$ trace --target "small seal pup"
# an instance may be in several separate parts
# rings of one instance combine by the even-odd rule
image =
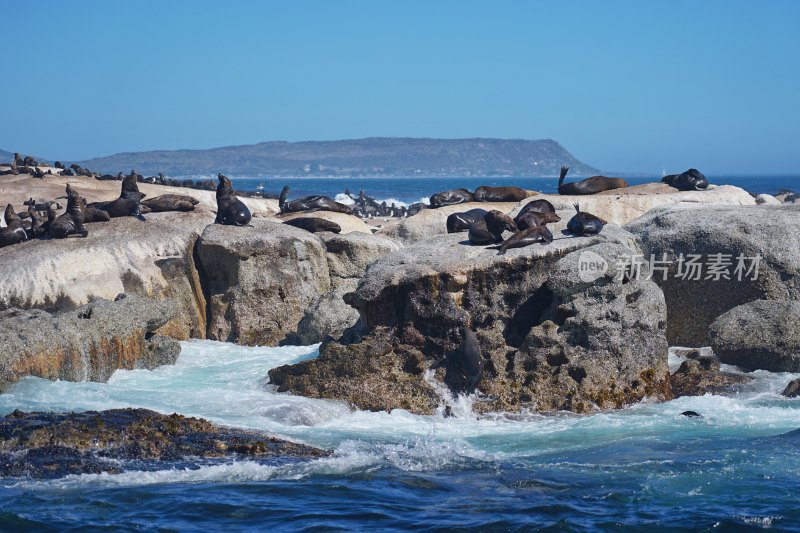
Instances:
[[[661,181],[682,191],[694,191],[707,190],[709,183],[705,176],[696,169],[692,168],[678,175],[668,175],[663,177]]]
[[[497,187],[485,186],[479,186],[475,191],[473,195],[474,201],[479,202],[505,202],[520,201],[524,199],[537,194],[526,191],[518,187],[508,186]]]
[[[320,195],[310,196],[291,201],[287,200],[289,189],[289,185],[285,185],[279,197],[279,205],[281,213],[287,213],[309,211],[328,211],[339,212],[347,214],[353,214],[352,208],[344,204],[337,202],[329,197]]]
[[[435,362],[430,368],[435,369],[446,364],[445,382],[454,394],[464,393],[468,395],[475,392],[483,376],[484,364],[479,342],[474,332],[465,327],[459,328],[462,338],[460,345],[454,350]]]
[[[65,213],[57,217],[53,222],[49,224],[49,233],[51,237],[58,238],[65,238],[72,234],[76,234],[82,237],[88,236],[88,231],[84,228],[85,212],[84,203],[78,193],[68,183],[66,189],[68,203]]]
[[[219,183],[216,190],[217,212],[215,223],[226,225],[244,226],[250,223],[252,216],[246,205],[240,200],[236,196],[232,186],[232,183],[228,177],[220,173],[218,176]]]
[[[152,212],[160,212],[175,211],[184,212],[193,211],[199,202],[196,198],[189,196],[174,194],[165,194],[142,201],[141,204],[148,208]]]
[[[468,190],[463,188],[453,189],[436,193],[430,196],[430,207],[435,208],[462,203],[471,202],[473,201],[473,193]]]
[[[341,226],[335,222],[317,217],[299,217],[283,222],[286,224],[314,233],[327,231],[337,234],[341,232]]]
[[[564,184],[563,182],[570,167],[562,165],[558,185],[558,191],[560,195],[589,195],[598,193],[604,191],[628,187],[628,183],[624,180],[620,178],[611,178],[604,176],[596,176],[590,177],[578,182]]]
[[[571,233],[577,236],[594,235],[601,233],[603,226],[608,222],[596,216],[589,213],[580,211],[579,203],[574,204],[577,213],[567,222],[567,230]]]
[[[504,255],[509,248],[519,248],[528,246],[540,242],[547,245],[553,241],[553,236],[550,230],[545,226],[534,226],[517,232],[498,246],[489,248],[498,250],[498,255]]]
[[[453,213],[448,216],[446,223],[447,233],[451,233],[468,231],[470,226],[471,225],[483,219],[487,213],[485,209],[476,208],[465,212]]]

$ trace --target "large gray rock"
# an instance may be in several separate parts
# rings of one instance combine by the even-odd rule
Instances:
[[[761,369],[776,372],[800,372],[800,301],[771,301],[759,300],[736,307],[718,317],[711,325],[709,335],[714,352],[722,362],[751,370]]]
[[[660,207],[625,226],[640,239],[644,257],[665,258],[669,265],[665,277],[660,271],[654,278],[664,291],[668,312],[667,338],[671,345],[706,346],[709,325],[721,314],[739,305],[759,299],[779,300],[800,298],[800,206],[787,205],[783,206],[696,207],[674,206]],[[682,253],[685,259],[691,254],[701,254],[700,262],[706,265],[721,253],[731,261],[728,274],[731,279],[707,279],[709,272],[704,267],[700,280],[684,279],[678,275],[679,259]],[[745,259],[760,256],[757,275],[746,270],[754,263]],[[736,270],[739,256],[744,257],[741,279]]]
[[[460,341],[458,327],[466,326],[476,331],[485,364],[484,377],[478,389],[485,394],[475,404],[476,411],[568,409],[579,412],[626,405],[647,396],[658,400],[670,397],[664,330],[666,315],[662,292],[650,281],[617,276],[617,265],[624,265],[627,257],[638,252],[633,236],[615,226],[608,226],[599,237],[560,237],[551,244],[512,249],[500,257],[494,250],[463,244],[464,235],[442,235],[402,248],[371,264],[357,290],[344,298],[360,312],[360,330],[335,342],[324,344],[318,359],[272,369],[270,379],[281,390],[313,397],[342,399],[362,409],[381,410],[401,408],[420,413],[432,413],[441,399],[426,374],[432,363],[455,348]],[[589,261],[607,265],[607,271],[591,276],[580,266]],[[439,382],[445,378],[443,369],[434,373]],[[551,228],[558,235],[565,224]]]
[[[199,211],[186,213],[150,213],[144,222],[131,217],[115,218],[109,222],[88,224],[89,237],[30,241],[0,249],[0,310],[10,308],[41,309],[53,312],[74,309],[96,298],[113,299],[117,294],[125,292],[155,299],[171,299],[179,306],[179,312],[160,332],[178,339],[205,338],[206,304],[195,265],[193,253],[195,241],[214,216],[208,212]]]
[[[8,309],[0,312],[0,382],[13,382],[26,375],[73,381],[106,381],[116,369],[150,368],[175,362],[180,351],[178,340],[156,335],[159,328],[180,314],[180,307],[171,300],[153,300],[133,295],[127,295],[115,301],[99,299],[73,310],[54,314],[41,310]]]
[[[254,219],[249,227],[228,226],[215,224],[208,226],[197,243],[197,250],[208,298],[208,338],[248,345],[274,345],[293,338],[298,324],[314,301],[331,289],[326,251],[323,241],[316,235],[295,227],[271,221]]]

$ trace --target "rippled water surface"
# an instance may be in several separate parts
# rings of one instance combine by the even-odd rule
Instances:
[[[133,406],[208,418],[217,423],[265,430],[293,439],[335,450],[332,457],[302,463],[268,464],[244,461],[108,475],[71,476],[57,481],[0,479],[0,530],[217,531],[260,531],[280,529],[364,530],[417,529],[509,530],[544,528],[552,530],[729,530],[761,528],[800,530],[800,432],[800,401],[781,398],[780,391],[797,375],[756,372],[754,383],[736,397],[704,396],[657,404],[641,404],[624,410],[587,416],[518,414],[477,417],[471,413],[469,399],[462,397],[455,407],[457,418],[412,415],[406,412],[376,413],[353,411],[338,402],[309,399],[274,393],[265,379],[269,368],[316,356],[316,347],[249,348],[207,341],[187,341],[177,365],[154,370],[118,371],[107,384],[54,382],[27,377],[0,395],[0,410],[83,410]],[[702,419],[689,419],[678,415],[689,408],[705,415]]]

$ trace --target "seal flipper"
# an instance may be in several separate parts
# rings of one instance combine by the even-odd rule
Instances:
[[[279,207],[281,211],[282,212],[288,196],[289,190],[290,190],[288,185],[285,185],[282,190],[279,197]]]

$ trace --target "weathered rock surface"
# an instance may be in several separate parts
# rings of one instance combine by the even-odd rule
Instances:
[[[787,386],[782,393],[783,396],[792,398],[800,396],[800,379],[795,379],[790,382]]]
[[[755,198],[756,204],[761,205],[781,205],[784,203],[774,196],[767,194],[758,194]]]
[[[660,182],[601,192],[595,195],[577,196],[549,195],[545,194],[533,196],[518,203],[493,203],[475,202],[442,207],[437,209],[426,209],[411,217],[387,224],[379,233],[403,243],[410,244],[437,235],[446,233],[446,219],[449,214],[466,211],[473,208],[496,209],[514,216],[529,202],[540,199],[545,199],[552,203],[561,216],[571,217],[574,213],[574,203],[580,203],[582,209],[615,224],[622,225],[636,219],[655,207],[666,205],[756,205],[752,196],[740,188],[726,185],[712,187],[706,191],[680,191]]]
[[[776,372],[800,372],[800,301],[772,301],[758,300],[735,307],[718,317],[710,326],[709,335],[712,348],[722,362],[751,370],[761,369]]]
[[[667,273],[659,272],[653,278],[664,291],[668,310],[667,337],[671,345],[703,346],[708,343],[708,327],[721,314],[739,305],[759,299],[780,300],[800,300],[800,205],[781,206],[699,207],[667,206],[656,209],[625,227],[641,239],[644,258],[667,259],[668,265]],[[678,272],[680,254],[687,260],[691,254],[700,254],[698,262],[704,265],[699,281],[684,265],[685,280]],[[723,254],[722,259],[729,262],[726,279],[715,275],[706,268],[708,263],[720,258],[717,254]],[[760,256],[757,272],[748,270],[753,265],[755,256]],[[743,268],[736,272],[740,256]]]
[[[366,410],[406,409],[418,413],[431,413],[441,400],[425,374],[433,362],[455,348],[460,341],[458,327],[466,326],[476,331],[484,359],[484,377],[479,386],[482,395],[474,408],[479,411],[533,409],[544,411],[563,409],[584,412],[599,408],[620,407],[647,397],[662,399],[670,397],[667,363],[667,344],[664,335],[666,310],[660,289],[650,281],[617,277],[616,267],[637,250],[633,236],[615,226],[608,226],[600,236],[557,238],[551,245],[512,249],[502,257],[490,249],[465,245],[461,234],[436,236],[392,253],[372,264],[355,292],[344,298],[360,312],[360,330],[354,337],[324,344],[318,359],[272,369],[270,379],[280,390],[316,397],[341,399]],[[585,260],[607,262],[608,271],[587,277],[580,269]],[[442,381],[444,371],[439,369],[435,376]]]
[[[316,235],[292,226],[265,220],[254,219],[249,227],[211,225],[206,228],[196,246],[208,297],[208,338],[248,345],[276,345],[295,332],[298,324],[311,304],[331,288],[326,251],[323,241]]]
[[[720,361],[715,356],[701,356],[688,359],[683,362],[677,371],[670,376],[672,390],[675,397],[690,396],[700,396],[706,394],[721,394],[734,392],[736,386],[752,381],[749,377],[739,374],[735,374],[721,371]]]
[[[181,350],[177,340],[157,335],[157,331],[179,313],[178,306],[170,300],[156,301],[134,295],[129,295],[116,301],[99,299],[77,309],[52,315],[46,311],[11,309],[0,312],[0,382],[13,382],[27,374],[53,380],[58,379],[72,381],[106,381],[116,369],[150,368],[175,362]]]
[[[185,468],[189,463],[204,459],[204,465],[211,459],[308,459],[326,456],[329,452],[304,445],[290,442],[259,432],[216,426],[201,418],[189,418],[177,414],[165,415],[144,409],[115,409],[104,411],[90,411],[79,413],[28,413],[16,411],[0,419],[0,477],[56,478],[71,474],[98,473],[118,473],[128,469],[164,468],[164,463],[178,463]]]
[[[155,299],[173,299],[178,305],[180,311],[161,333],[180,339],[205,338],[206,306],[193,256],[194,243],[206,225],[213,221],[213,215],[207,212],[185,213],[149,213],[145,222],[130,217],[116,218],[104,223],[87,224],[89,237],[54,240],[35,240],[0,249],[0,309],[19,308],[55,311],[74,309],[96,298],[112,299],[122,291]]]

